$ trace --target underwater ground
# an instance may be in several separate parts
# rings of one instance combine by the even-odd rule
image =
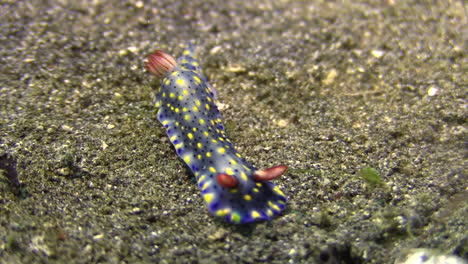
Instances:
[[[0,263],[391,263],[419,247],[468,259],[467,98],[468,73],[467,48],[467,4],[463,1],[402,1],[398,0],[352,1],[189,1],[1,1],[0,13]],[[188,40],[197,44],[203,71],[218,92],[218,102],[228,134],[240,152],[256,167],[264,168],[279,164],[290,166],[288,172],[276,182],[288,197],[287,211],[271,221],[248,225],[234,225],[210,216],[192,177],[177,157],[157,118],[153,99],[159,82],[144,70],[143,62],[147,54],[157,47],[179,57]]]

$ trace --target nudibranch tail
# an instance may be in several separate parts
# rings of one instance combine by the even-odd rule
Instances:
[[[159,78],[163,77],[170,71],[176,67],[177,63],[175,59],[170,55],[160,50],[155,50],[154,52],[149,55],[148,56],[147,61],[145,65],[145,68],[153,74],[159,77]]]
[[[219,111],[215,103],[215,91],[203,74],[195,54],[195,47],[190,44],[177,61],[167,54],[159,50],[149,55],[146,67],[150,72],[161,78],[161,87],[156,96],[156,106],[159,106],[157,117],[166,130],[167,134],[177,153],[196,177],[197,185],[210,213],[215,216],[223,218],[233,223],[239,224],[271,219],[282,212],[286,206],[286,198],[283,192],[271,180],[277,178],[286,171],[287,167],[283,164],[262,170],[258,170],[245,160],[235,149],[231,141],[226,135]]]

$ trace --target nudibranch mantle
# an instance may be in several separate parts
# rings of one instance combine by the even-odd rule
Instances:
[[[270,181],[284,173],[287,168],[284,164],[263,170],[258,170],[246,161],[235,149],[231,141],[226,135],[219,111],[214,101],[216,96],[214,88],[210,85],[202,72],[195,54],[195,47],[190,43],[177,62],[170,55],[158,50],[148,56],[146,67],[153,74],[162,78],[161,87],[156,94],[156,105],[159,109],[157,115],[158,119],[166,129],[167,134],[177,153],[195,175],[198,187],[210,213],[216,216],[237,224],[271,219],[285,209],[286,199],[280,188]]]

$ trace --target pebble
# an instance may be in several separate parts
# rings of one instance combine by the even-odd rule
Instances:
[[[381,58],[385,53],[384,51],[378,50],[372,50],[371,53],[375,58]]]
[[[437,95],[439,93],[439,89],[437,87],[433,86],[431,86],[427,91],[428,96],[432,96],[430,97]]]
[[[327,85],[329,85],[333,83],[338,75],[338,73],[336,69],[331,69],[327,74],[325,79],[322,80],[322,84]]]
[[[410,250],[404,255],[397,259],[393,264],[468,264],[466,261],[454,255],[446,254],[440,254],[435,250],[430,249],[426,248],[416,248]]]

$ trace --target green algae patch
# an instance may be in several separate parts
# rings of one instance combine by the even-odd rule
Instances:
[[[366,183],[368,187],[372,189],[377,187],[379,186],[383,186],[384,184],[380,175],[378,171],[371,167],[364,167],[359,171],[359,175]]]

